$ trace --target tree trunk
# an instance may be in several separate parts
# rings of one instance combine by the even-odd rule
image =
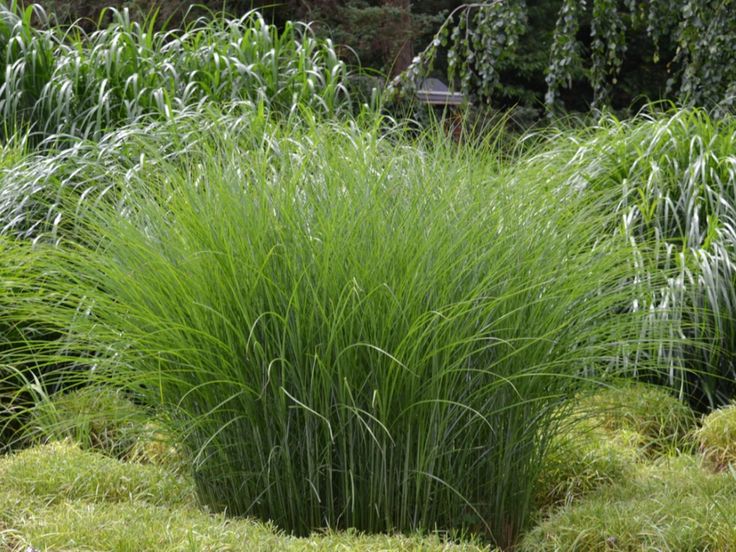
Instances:
[[[398,48],[386,53],[394,59],[388,59],[391,64],[391,78],[403,72],[411,63],[413,58],[411,4],[410,0],[382,0],[384,6],[397,8],[398,15],[391,15],[392,20],[385,27],[385,31],[393,36],[386,36],[386,42],[387,46],[398,46]]]

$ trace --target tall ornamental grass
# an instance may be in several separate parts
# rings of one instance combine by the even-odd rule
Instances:
[[[153,17],[142,23],[131,21],[127,10],[112,11],[112,22],[86,34],[79,26],[34,28],[33,21],[48,19],[41,7],[36,5],[23,9],[14,1],[0,3],[0,112],[5,122],[0,132],[4,139],[18,131],[30,133],[35,143],[52,138],[57,142],[69,136],[97,140],[107,131],[143,118],[170,118],[175,111],[209,102],[245,101],[286,112],[306,107],[315,112],[332,115],[347,106],[346,68],[330,42],[316,38],[306,24],[289,22],[280,30],[265,21],[258,12],[252,11],[234,20],[219,16],[197,19],[183,29],[157,30]]]
[[[585,373],[616,372],[636,352],[642,369],[655,369],[650,352],[671,339],[646,309],[627,308],[636,300],[647,300],[632,279],[636,271],[629,244],[609,237],[611,192],[583,193],[571,187],[547,185],[543,173],[519,184],[492,149],[456,146],[431,136],[409,146],[398,132],[386,134],[349,124],[272,123],[242,119],[230,126],[202,124],[198,143],[184,156],[160,159],[126,196],[124,215],[108,201],[91,205],[77,231],[77,246],[63,241],[55,248],[36,243],[37,260],[27,274],[36,284],[12,300],[18,317],[27,312],[64,331],[64,361],[76,356],[74,374],[126,385],[138,399],[167,406],[180,423],[201,501],[212,508],[269,520],[300,535],[319,527],[355,527],[364,531],[463,530],[481,533],[501,546],[511,546],[528,525],[533,509],[534,486],[563,401],[586,385]]]
[[[663,271],[672,274],[654,302],[670,320],[672,333],[687,339],[674,341],[675,349],[664,348],[657,354],[669,370],[656,380],[674,387],[705,408],[727,403],[736,394],[736,294],[734,284],[736,277],[736,121],[732,116],[714,120],[703,110],[673,110],[663,115],[641,116],[624,122],[606,116],[596,125],[577,131],[551,132],[545,150],[524,163],[530,171],[547,175],[548,181],[594,191],[611,190],[611,200],[604,208],[619,220],[611,231],[636,244],[641,244],[651,252],[637,260],[642,269],[642,282]],[[632,375],[641,375],[634,365]],[[687,346],[690,339],[698,346]]]

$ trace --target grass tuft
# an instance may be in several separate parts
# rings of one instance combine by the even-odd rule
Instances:
[[[175,465],[178,455],[173,438],[168,434],[162,421],[157,421],[152,412],[135,403],[120,390],[108,387],[91,386],[67,392],[59,392],[49,397],[44,397],[36,401],[30,412],[30,419],[22,431],[25,441],[33,443],[70,439],[85,450],[92,450],[118,459],[145,463],[168,464]]]
[[[702,469],[700,459],[689,454],[677,457],[663,458],[653,464],[638,464],[635,477],[625,479],[619,483],[602,488],[593,495],[558,511],[528,533],[519,548],[526,552],[557,551],[658,550],[730,550],[736,540],[736,533],[732,521],[736,512],[736,481],[729,473],[714,474]]]
[[[595,422],[589,423],[578,420],[556,436],[544,461],[536,487],[537,504],[544,512],[553,507],[572,503],[581,499],[597,489],[616,483],[633,476],[637,463],[643,460],[642,450],[645,439],[639,433],[623,430],[608,432]]]
[[[670,389],[657,386],[629,381],[605,388],[581,400],[576,407],[580,416],[610,432],[624,431],[632,432],[641,436],[641,441],[651,454],[659,454],[691,448],[690,435],[696,424],[695,415],[688,405],[674,396]]]
[[[95,452],[84,451],[71,441],[61,441],[11,454],[0,458],[0,480],[4,488],[48,504],[68,500],[78,500],[116,502],[134,499],[152,504],[185,505],[194,503],[191,483],[157,466],[123,463]]]
[[[714,411],[704,417],[699,428],[694,431],[694,436],[705,458],[712,467],[718,470],[725,470],[736,463],[736,405],[730,405]]]

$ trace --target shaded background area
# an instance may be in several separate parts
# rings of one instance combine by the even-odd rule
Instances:
[[[191,19],[222,11],[237,16],[257,8],[270,21],[281,27],[288,20],[310,21],[317,35],[332,38],[345,61],[352,65],[360,65],[367,74],[394,76],[409,65],[414,55],[426,47],[446,17],[464,2],[457,0],[424,0],[418,3],[407,0],[286,0],[276,3],[269,0],[203,0],[197,4],[187,0],[170,0],[163,2],[152,0],[38,0],[48,13],[55,13],[57,22],[62,24],[78,20],[83,28],[91,30],[99,19],[106,6],[130,10],[131,16],[141,19],[158,9],[157,26],[180,27]],[[501,78],[495,94],[494,109],[517,108],[526,119],[535,120],[544,114],[545,72],[549,64],[553,33],[563,0],[528,0],[527,5],[527,29],[516,52],[504,58],[498,69]],[[665,98],[666,82],[671,76],[667,61],[673,58],[677,45],[667,37],[661,37],[659,60],[653,60],[654,47],[645,29],[627,32],[627,49],[622,68],[611,97],[611,107],[625,114],[635,111],[647,101]],[[573,76],[572,86],[561,91],[560,98],[570,112],[586,112],[594,96],[584,68]],[[582,20],[578,35],[584,56],[590,51],[591,31],[589,17]],[[440,54],[433,75],[440,76],[446,72],[446,59]]]

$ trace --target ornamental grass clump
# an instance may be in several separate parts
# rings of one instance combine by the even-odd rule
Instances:
[[[646,252],[634,261],[643,271],[636,284],[646,286],[654,293],[662,315],[670,318],[671,333],[687,339],[673,340],[674,348],[664,348],[658,352],[659,360],[669,369],[654,380],[671,386],[701,408],[710,408],[728,402],[734,393],[736,341],[736,300],[733,283],[736,272],[736,231],[733,224],[736,212],[736,119],[729,117],[714,119],[704,110],[684,109],[653,115],[641,115],[625,122],[606,116],[596,125],[575,131],[555,130],[548,136],[548,147],[528,163],[533,171],[547,174],[550,182],[565,183],[581,190],[612,190],[611,201],[605,208],[615,215],[618,222],[609,230],[634,243],[639,243]],[[649,286],[649,275],[662,271],[671,273],[666,285],[658,290]],[[633,364],[630,375],[650,377]]]
[[[66,329],[65,356],[76,356],[75,375],[124,385],[151,404],[163,404],[179,422],[200,500],[212,509],[269,520],[298,535],[323,527],[389,532],[420,529],[473,531],[506,548],[514,544],[530,521],[540,467],[557,424],[561,403],[586,385],[585,373],[616,373],[637,352],[642,370],[669,334],[657,329],[648,309],[625,308],[641,298],[640,287],[630,285],[635,270],[629,245],[606,234],[613,221],[602,207],[612,201],[610,191],[582,194],[568,187],[549,186],[542,173],[519,185],[491,148],[457,146],[429,135],[410,145],[398,129],[387,134],[352,123],[269,122],[240,119],[236,126],[202,124],[198,142],[186,153],[146,165],[125,198],[125,217],[114,202],[93,204],[75,231],[75,244],[35,247],[49,257],[33,269],[45,291],[13,298],[17,312],[40,313],[46,323]]]
[[[47,21],[47,16],[40,6],[32,5],[24,9],[14,0],[9,4],[0,4],[0,110],[5,123],[1,133],[4,139],[18,132],[29,132],[33,143],[60,144],[72,137],[97,140],[109,131],[143,118],[170,118],[175,111],[212,102],[246,101],[286,113],[306,107],[315,112],[332,115],[346,109],[349,101],[346,86],[347,70],[330,41],[316,38],[306,24],[289,22],[281,30],[267,23],[258,12],[252,11],[234,20],[220,16],[196,19],[182,29],[158,30],[153,16],[142,23],[131,20],[127,9],[119,11],[110,8],[111,22],[87,34],[79,25],[35,28],[34,23]]]

